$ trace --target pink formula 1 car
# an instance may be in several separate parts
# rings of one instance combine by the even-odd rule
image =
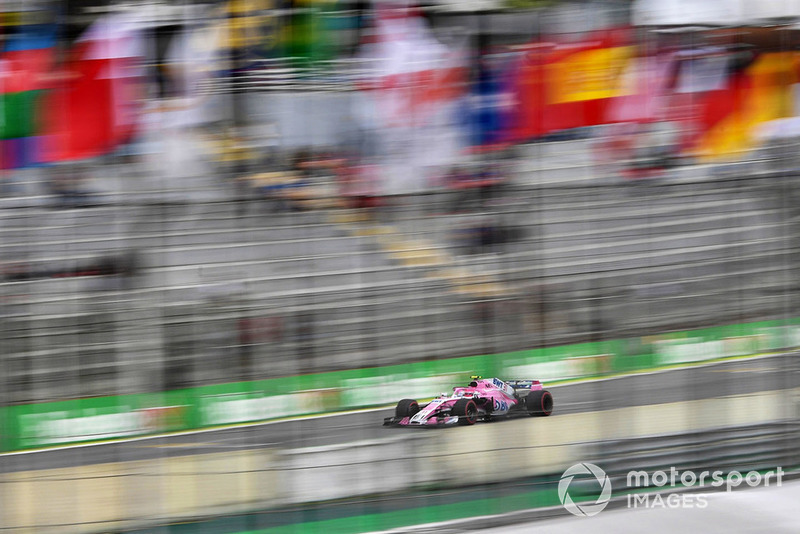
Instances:
[[[503,416],[520,415],[549,416],[553,409],[553,399],[551,393],[546,391],[538,380],[515,380],[503,381],[497,378],[485,379],[474,375],[467,387],[454,387],[452,395],[444,393],[430,402],[420,407],[416,400],[404,399],[397,404],[395,416],[384,419],[384,425],[428,427],[458,424],[471,425],[480,420],[488,420]]]

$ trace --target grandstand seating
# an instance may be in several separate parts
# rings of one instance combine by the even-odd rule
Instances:
[[[796,311],[797,250],[792,215],[782,190],[769,179],[636,183],[577,182],[537,183],[523,167],[499,201],[462,214],[441,213],[452,197],[448,191],[398,198],[375,220],[344,216],[341,210],[270,214],[252,210],[244,214],[232,202],[205,202],[176,205],[131,204],[72,210],[7,209],[0,213],[0,245],[6,265],[23,263],[33,271],[80,265],[99,258],[136,251],[136,274],[6,280],[0,287],[5,304],[0,322],[7,401],[14,402],[157,390],[170,387],[522,349],[545,345],[645,335],[678,329],[787,316]],[[478,254],[464,255],[453,238],[452,229],[487,216],[519,229],[517,238]],[[273,330],[247,339],[241,328],[245,319],[263,319]],[[437,261],[415,261],[418,251],[435,255]]]

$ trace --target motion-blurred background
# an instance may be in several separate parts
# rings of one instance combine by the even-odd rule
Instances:
[[[11,532],[363,532],[521,511],[558,515],[557,477],[575,462],[593,461],[623,490],[622,472],[669,467],[759,470],[798,467],[798,347],[800,343],[800,210],[800,1],[514,0],[241,0],[215,1],[2,0],[0,11],[0,529]],[[396,432],[379,426],[400,398],[427,399],[465,383],[471,374],[543,380],[555,396],[555,415],[434,432]]]

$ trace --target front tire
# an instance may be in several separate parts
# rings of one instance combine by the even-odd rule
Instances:
[[[553,398],[549,391],[543,390],[538,390],[536,391],[531,391],[526,398],[526,408],[530,416],[548,416],[552,413],[553,407]]]
[[[477,421],[478,411],[478,407],[474,400],[470,399],[459,399],[454,405],[452,409],[452,414],[459,417],[458,421],[459,425],[473,425]]]
[[[396,418],[401,419],[407,417],[412,417],[421,410],[416,400],[410,399],[404,399],[399,401],[396,407]]]

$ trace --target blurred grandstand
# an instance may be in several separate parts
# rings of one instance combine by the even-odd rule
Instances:
[[[3,247],[6,259],[3,327],[6,392],[9,403],[141,391],[243,378],[265,378],[289,374],[497,352],[594,340],[634,337],[689,328],[779,318],[795,312],[797,250],[793,208],[776,177],[654,184],[538,183],[549,171],[518,168],[491,204],[453,214],[441,214],[455,194],[451,190],[399,197],[381,210],[379,223],[349,209],[240,214],[236,202],[195,202],[162,205],[102,206],[88,210],[6,209],[3,215]],[[457,230],[490,228],[507,238],[483,239],[473,231],[474,252],[465,251]],[[123,262],[133,254],[129,267],[106,272],[79,267],[109,259]],[[541,145],[526,149],[542,155],[553,147]],[[590,169],[569,167],[567,173],[588,173]],[[246,354],[246,368],[235,365]]]
[[[193,156],[178,158],[175,167],[143,167],[137,149],[37,170],[19,171],[2,215],[5,279],[2,283],[5,401],[14,403],[166,389],[182,386],[506,351],[561,344],[641,336],[690,328],[785,317],[795,313],[797,243],[790,184],[772,168],[756,176],[751,163],[728,166],[749,173],[750,180],[705,165],[677,168],[663,181],[644,184],[622,183],[588,157],[597,144],[593,139],[517,145],[499,152],[469,156],[466,182],[444,176],[422,188],[382,197],[379,208],[354,208],[353,197],[341,196],[344,171],[335,165],[312,165],[327,152],[338,158],[343,148],[327,144],[342,130],[334,108],[352,104],[348,95],[374,82],[379,55],[335,58],[233,57],[243,65],[233,76],[185,75],[196,82],[194,98],[214,95],[245,111],[245,119],[219,117],[166,126],[182,140],[151,152],[154,160],[170,160],[170,152],[198,154],[208,162],[192,177],[180,170]],[[175,52],[209,12],[203,5],[162,7],[153,13],[130,8],[155,44],[157,56],[190,59]],[[296,137],[275,142],[276,129],[287,134],[274,106],[296,105],[300,93],[316,111],[333,107],[332,116],[307,114],[300,107],[290,121]],[[257,4],[227,4],[230,38],[258,23],[238,25],[239,17],[283,17]],[[297,147],[298,139],[330,127],[317,146]],[[286,160],[300,148],[306,151],[306,168]],[[488,185],[477,175],[490,168],[503,175]],[[181,98],[163,93],[150,99],[164,107]],[[232,124],[233,136],[219,136],[218,124]],[[312,92],[332,92],[331,100],[317,102]],[[260,40],[229,41],[234,50]],[[258,119],[274,124],[266,137]],[[455,18],[433,27],[445,32]],[[473,28],[466,35],[494,38]],[[346,8],[329,16],[355,16]],[[111,264],[112,271],[91,268]]]

